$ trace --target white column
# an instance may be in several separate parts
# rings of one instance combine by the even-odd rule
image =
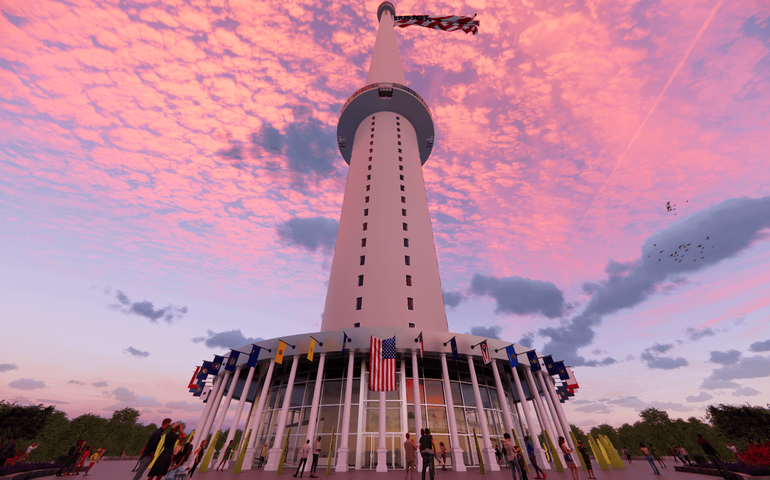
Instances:
[[[241,415],[244,408],[249,390],[256,368],[256,367],[250,367],[234,416],[225,444],[226,447],[232,439],[233,440],[239,424]],[[245,437],[247,433],[247,428],[245,428],[241,436]],[[238,378],[242,365],[236,373],[236,379]],[[233,459],[237,460],[237,456],[233,455]]]
[[[541,428],[546,430],[551,438],[551,442],[557,442],[557,437],[553,426],[550,422],[546,411],[539,394],[530,366],[523,366],[530,391],[532,394],[535,407],[540,422]],[[552,456],[559,453],[554,451],[550,452]],[[550,468],[549,463],[544,464]]]
[[[477,407],[483,442],[482,454],[488,469],[491,471],[499,471],[500,467],[497,463],[494,449],[492,446],[485,412],[481,397],[472,356],[467,357]]]
[[[493,359],[491,364],[499,401],[502,409],[506,431],[511,435],[515,435],[515,432],[509,406],[505,394],[497,365],[497,361]]]
[[[289,408],[299,359],[299,355],[294,355],[281,410],[279,415],[275,438],[274,442],[268,453],[268,459],[263,471],[277,471],[284,441],[283,436]]]
[[[543,396],[546,404],[551,415],[552,420],[558,435],[559,436],[564,436],[564,433],[559,422],[557,415],[546,386],[545,381],[542,375],[542,371],[540,371],[540,374],[535,376],[539,377],[541,386],[543,391]],[[552,439],[554,443],[554,447],[559,450],[558,442],[558,438]]]
[[[222,413],[220,417],[217,421],[214,431],[221,431],[223,424],[228,412],[230,406],[237,382],[241,369],[241,367],[238,367],[235,372],[232,376],[229,387],[228,392],[225,399],[224,407]]]
[[[387,472],[387,465],[386,428],[386,392],[380,390],[379,395],[379,423],[378,442],[379,444],[377,449],[378,459],[376,470],[378,472]]]
[[[206,423],[214,401],[212,396],[216,391],[222,379],[216,378],[213,382],[212,389],[208,393],[208,398],[205,404],[199,421],[196,427],[196,432],[195,437],[193,440],[194,449],[196,449],[201,440],[203,433],[202,433]]]
[[[325,353],[321,353],[319,357],[318,366],[314,390],[310,413],[306,440],[311,440],[311,446],[315,447],[315,431],[320,399],[321,386],[323,377],[323,373],[325,362]]]
[[[455,472],[465,472],[466,468],[463,457],[463,451],[460,445],[457,429],[456,420],[450,382],[449,378],[448,369],[446,358],[446,354],[442,353],[441,355],[442,375],[445,393],[445,399],[447,410],[449,425],[451,447],[450,451],[452,460],[452,467]],[[416,352],[413,355],[413,364],[416,365]]]
[[[422,456],[419,452],[419,444],[420,432],[423,427],[422,412],[420,380],[417,352],[413,350],[412,354],[413,392],[414,399],[415,423],[414,441],[418,444],[418,450],[416,453],[416,470],[421,473],[422,467]]]
[[[577,451],[576,447],[570,435],[571,429],[567,421],[558,396],[557,395],[553,383],[550,378],[546,378],[543,372],[540,372],[549,392],[551,401],[554,405],[558,420],[561,424],[567,444],[570,449]]]
[[[268,370],[263,382],[262,389],[255,409],[255,413],[251,425],[253,436],[250,438],[242,468],[244,470],[249,470],[252,468],[257,439],[259,434],[259,429],[263,415],[265,404],[269,393],[269,389],[276,361],[272,359],[269,364]]]
[[[230,372],[226,371],[214,395],[214,403],[212,406],[203,431],[203,438],[208,438],[208,436],[214,423],[221,404],[224,393],[224,388],[230,377]],[[209,402],[212,401],[210,398]]]
[[[542,464],[547,465],[548,463],[545,454],[540,446],[535,428],[535,425],[532,421],[528,403],[522,387],[517,368],[512,367],[512,373],[517,393],[519,397],[521,406],[529,432],[524,433],[529,436],[531,442],[534,448],[536,457],[539,458]]]
[[[354,351],[349,352],[348,368],[346,382],[341,431],[341,436],[335,466],[335,472],[347,472],[349,468],[348,466],[349,460],[349,431],[351,411],[352,394],[355,356]]]

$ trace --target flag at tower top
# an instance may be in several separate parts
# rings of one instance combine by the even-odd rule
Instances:
[[[467,33],[477,34],[480,21],[475,19],[476,15],[472,17],[462,16],[439,16],[417,15],[409,16],[395,16],[394,21],[394,25],[401,28],[404,28],[411,25],[416,25],[428,28],[449,31],[461,30]]]

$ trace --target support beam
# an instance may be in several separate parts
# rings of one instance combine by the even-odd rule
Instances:
[[[281,410],[279,415],[273,447],[269,450],[267,463],[264,468],[265,471],[277,471],[281,458],[282,449],[284,440],[283,436],[284,434],[286,421],[291,400],[299,357],[299,355],[294,355]]]
[[[355,354],[352,350],[349,354],[344,401],[340,443],[337,452],[337,457],[334,471],[343,473],[349,471],[349,437],[351,410],[352,394],[354,370]]]
[[[482,438],[484,447],[481,449],[484,460],[490,471],[499,471],[500,467],[497,462],[494,449],[492,446],[486,415],[482,401],[472,356],[467,356],[472,383],[472,386],[477,406],[477,410],[479,419],[479,423],[481,427]]]
[[[252,469],[254,458],[256,451],[257,440],[259,436],[259,431],[264,411],[265,404],[267,399],[276,361],[272,359],[269,364],[268,369],[263,382],[261,392],[254,411],[254,416],[251,424],[252,436],[249,441],[243,465],[241,470],[248,470]]]
[[[444,386],[449,424],[450,438],[451,445],[450,452],[452,460],[452,469],[457,472],[466,472],[466,467],[464,463],[463,452],[461,447],[457,430],[456,418],[454,410],[454,406],[451,389],[446,358],[446,354],[442,353],[441,355],[442,375]],[[416,354],[413,354],[413,364],[416,364]],[[421,464],[421,457],[418,463]],[[419,432],[421,426],[417,428]],[[417,455],[419,459],[422,455]],[[420,466],[419,471],[422,471]]]

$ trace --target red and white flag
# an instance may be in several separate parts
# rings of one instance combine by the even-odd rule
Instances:
[[[461,30],[467,33],[477,34],[480,21],[475,19],[476,15],[472,17],[462,16],[439,16],[417,15],[412,15],[408,16],[396,16],[394,19],[394,26],[404,28],[411,25],[416,25],[428,28],[449,31]]]
[[[197,389],[198,385],[197,381],[196,380],[198,374],[200,370],[200,366],[196,367],[195,371],[188,385],[188,389]]]
[[[372,336],[370,339],[370,358],[369,389],[372,391],[396,391],[396,347],[395,336],[385,339],[376,338]]]
[[[491,356],[490,354],[488,345],[486,340],[482,342],[481,341],[480,347],[484,364],[487,364],[491,363]]]
[[[569,377],[566,382],[566,386],[572,391],[579,388],[579,386],[570,367],[566,367],[566,370]]]

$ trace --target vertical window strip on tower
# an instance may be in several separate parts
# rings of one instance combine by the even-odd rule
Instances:
[[[412,279],[411,275],[406,275],[406,285],[410,287],[412,286]],[[363,275],[362,275],[358,277],[360,278],[360,284],[362,284],[363,279]]]
[[[410,266],[411,264],[410,260],[410,256],[409,255],[405,255],[405,264],[406,266]]]
[[[361,310],[362,308],[362,297],[357,297],[356,300],[356,310]]]
[[[361,266],[365,265],[365,255],[361,255],[360,258],[360,264]]]
[[[404,247],[409,247],[409,239],[407,238],[402,239],[404,240]]]
[[[366,245],[366,240],[367,240],[366,238],[362,238],[361,241],[361,247],[365,247]]]
[[[402,227],[404,231],[408,231],[408,224],[405,222],[403,222],[402,225]]]
[[[364,275],[362,274],[360,275],[358,275],[358,286],[363,286],[364,279]]]
[[[364,222],[363,225],[363,230],[366,231],[368,226],[368,222]]]
[[[407,297],[407,306],[408,310],[414,310],[414,302],[412,297]]]

